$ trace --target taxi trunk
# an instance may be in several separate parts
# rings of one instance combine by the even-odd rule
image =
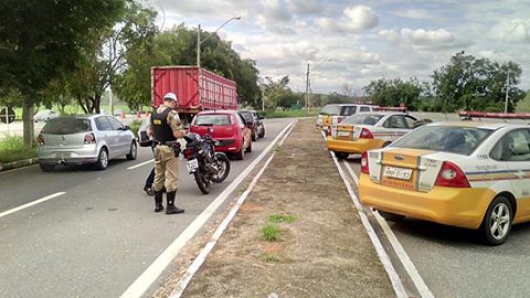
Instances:
[[[491,196],[489,189],[477,188],[471,188],[464,173],[452,162],[437,156],[433,151],[414,149],[401,149],[397,148],[383,151],[371,151],[363,155],[361,163],[361,178],[359,184],[359,193],[361,201],[365,204],[379,210],[445,224],[475,229],[479,227],[483,216],[479,210],[485,210]],[[458,159],[457,154],[453,158]]]

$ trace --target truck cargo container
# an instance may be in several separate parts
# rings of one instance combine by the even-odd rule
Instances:
[[[195,66],[156,66],[151,68],[151,87],[152,93],[151,97],[152,105],[156,107],[160,105],[163,101],[163,97],[166,93],[171,92],[176,93],[178,100],[178,107],[176,108],[183,123],[188,124],[190,123],[194,115],[203,110],[228,109],[235,110],[238,108],[236,84],[234,81],[225,78],[203,68]]]

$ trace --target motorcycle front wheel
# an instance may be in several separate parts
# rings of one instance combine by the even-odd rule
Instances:
[[[225,180],[228,176],[230,172],[230,162],[228,157],[223,153],[218,153],[215,153],[215,157],[212,161],[212,165],[218,170],[217,174],[213,175],[212,174],[211,181],[215,183],[220,183]]]
[[[210,193],[211,188],[211,184],[209,180],[207,179],[205,179],[205,174],[203,173],[198,169],[193,173],[196,182],[200,190],[203,194],[207,194]]]

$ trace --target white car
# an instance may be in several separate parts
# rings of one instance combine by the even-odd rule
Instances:
[[[59,114],[53,110],[45,109],[46,110],[42,110],[36,113],[33,118],[34,120],[34,122],[41,122],[39,121],[45,122],[51,119],[53,119],[59,117]]]
[[[378,210],[381,215],[389,220],[400,220],[407,216],[418,219],[469,229],[480,229],[486,242],[491,245],[499,245],[507,240],[512,224],[530,221],[530,126],[504,123],[466,122],[428,124],[414,130],[385,148],[366,152],[361,159],[361,175],[359,183],[359,199],[366,205]]]
[[[404,113],[388,112],[375,112],[371,113],[361,113],[348,117],[336,126],[331,128],[331,132],[326,141],[328,150],[333,151],[338,159],[346,159],[350,154],[361,153],[368,150],[381,148],[386,146],[415,128],[416,118]]]

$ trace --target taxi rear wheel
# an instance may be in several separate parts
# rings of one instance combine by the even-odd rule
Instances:
[[[405,218],[405,216],[393,213],[386,212],[378,210],[378,212],[385,220],[393,222],[399,222],[404,220]]]
[[[347,159],[349,155],[349,153],[341,152],[334,152],[337,158],[340,159]]]
[[[493,246],[502,244],[508,239],[512,224],[512,206],[509,200],[503,196],[499,196],[494,199],[488,208],[482,225],[482,229],[486,243]]]

